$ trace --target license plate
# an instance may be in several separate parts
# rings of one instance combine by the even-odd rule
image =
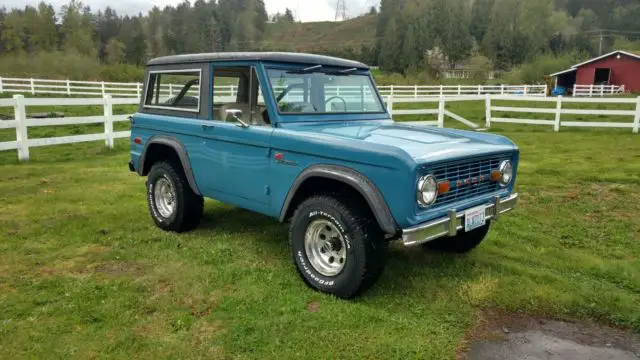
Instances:
[[[486,222],[485,217],[485,207],[483,206],[467,210],[464,215],[465,221],[465,232],[468,232],[478,228],[484,226]]]

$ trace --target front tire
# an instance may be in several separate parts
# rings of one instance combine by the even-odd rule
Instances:
[[[309,198],[301,203],[292,217],[289,237],[293,259],[299,274],[306,284],[316,290],[343,298],[352,298],[368,288],[379,278],[383,271],[388,244],[377,224],[357,202],[349,203],[338,200],[334,195],[322,195]]]
[[[147,180],[147,196],[149,211],[151,216],[158,227],[166,231],[179,232],[183,232],[191,230],[198,226],[202,217],[204,201],[202,197],[194,193],[191,189],[185,176],[181,166],[171,161],[162,161],[154,164],[149,172]]]
[[[457,253],[461,254],[469,252],[477,247],[485,238],[490,228],[490,220],[484,226],[469,232],[460,231],[455,237],[445,237],[423,244],[424,248],[437,251]]]

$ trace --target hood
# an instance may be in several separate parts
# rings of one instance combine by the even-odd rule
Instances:
[[[408,154],[417,163],[422,163],[482,154],[513,151],[516,147],[511,141],[502,136],[491,134],[451,129],[444,129],[426,126],[414,125],[405,125],[388,121],[371,121],[359,122],[317,123],[291,126],[291,128],[299,131],[340,138],[358,140],[365,143],[399,148]]]

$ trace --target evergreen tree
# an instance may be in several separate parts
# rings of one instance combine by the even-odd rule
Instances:
[[[399,72],[403,70],[403,63],[399,55],[401,54],[401,44],[395,18],[392,18],[387,25],[385,35],[381,45],[378,63],[382,69],[388,71]]]

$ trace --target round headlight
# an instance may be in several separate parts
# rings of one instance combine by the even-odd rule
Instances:
[[[502,186],[506,186],[510,184],[513,178],[513,167],[511,161],[507,160],[504,160],[500,165],[499,172],[500,170],[501,175],[500,179],[500,183]]]
[[[418,183],[417,196],[417,200],[420,205],[425,206],[432,205],[436,201],[438,193],[438,188],[437,183],[433,175],[427,175],[419,179]]]

